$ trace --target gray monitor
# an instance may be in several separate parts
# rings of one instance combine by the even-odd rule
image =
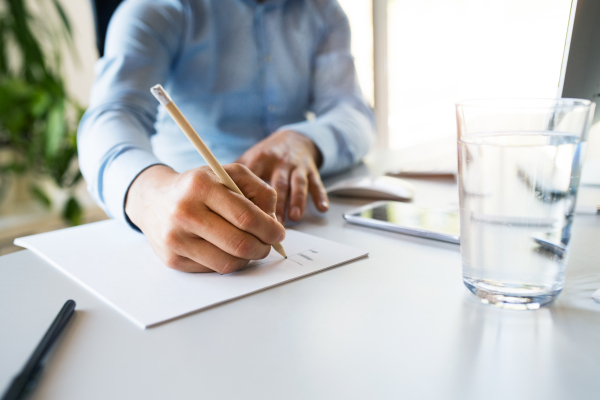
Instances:
[[[600,72],[600,0],[572,0],[570,15],[557,97],[568,98],[578,98],[587,99],[596,102],[596,111],[593,123],[600,121]]]

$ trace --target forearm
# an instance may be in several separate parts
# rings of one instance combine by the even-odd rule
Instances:
[[[125,195],[131,183],[139,173],[152,165],[159,164],[159,160],[153,155],[150,143],[148,129],[142,118],[131,113],[113,110],[91,109],[86,114],[80,125],[78,133],[78,145],[80,168],[88,186],[88,190],[97,204],[109,215],[125,221],[124,204]]]
[[[374,119],[370,110],[366,104],[355,101],[343,101],[333,106],[312,121],[306,121],[281,127],[278,131],[289,130],[300,133],[312,140],[319,151],[322,158],[319,168],[322,175],[329,175],[346,169],[359,162],[370,149],[375,135]]]
[[[160,162],[153,154],[150,142],[157,113],[157,103],[148,90],[151,85],[165,81],[184,34],[183,30],[185,14],[181,3],[167,0],[141,0],[124,3],[116,10],[107,33],[105,55],[95,65],[96,76],[90,98],[90,106],[80,124],[78,135],[78,145],[80,166],[93,198],[110,216],[127,221],[124,208],[125,196],[133,180],[145,169]]]

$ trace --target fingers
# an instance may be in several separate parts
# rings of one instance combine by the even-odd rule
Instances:
[[[193,235],[203,238],[224,252],[229,254],[236,258],[248,260],[262,259],[270,253],[271,246],[263,242],[252,234],[237,228],[220,216],[212,212],[206,212],[201,219],[195,218],[185,218],[180,221],[182,227]],[[271,217],[265,217],[274,222]],[[190,246],[187,242],[185,246]]]
[[[308,177],[305,169],[301,168],[297,168],[293,170],[290,178],[291,182],[290,200],[289,209],[289,218],[294,221],[300,220],[305,210],[308,185]]]
[[[272,244],[281,242],[285,236],[285,230],[282,225],[260,209],[249,200],[242,197],[236,194],[235,197],[228,189],[214,191],[216,192],[206,199],[206,206],[215,213],[221,215],[227,222],[239,230],[247,232],[266,244]],[[207,227],[213,232],[217,230],[216,228]]]
[[[285,166],[274,171],[271,183],[277,193],[276,215],[279,221],[283,223],[285,216],[286,203],[289,199],[288,216],[293,221],[297,221],[301,219],[304,213],[306,207],[307,195],[309,191],[318,210],[325,213],[329,208],[329,200],[319,174],[316,168],[307,168],[301,167],[290,170],[290,168]]]
[[[223,166],[247,199],[248,199],[266,213],[270,215],[274,213],[277,195],[274,189],[254,174],[247,168],[238,164],[231,164],[229,165]]]
[[[227,274],[238,270],[245,267],[248,264],[249,260],[236,257],[223,251],[211,243],[199,238],[191,240],[190,246],[187,246],[184,255],[191,260],[212,270],[222,274]]]
[[[329,202],[328,197],[326,191],[319,174],[317,171],[311,171],[308,175],[309,186],[308,189],[313,199],[313,201],[317,209],[322,212],[326,212],[329,208]]]
[[[237,240],[240,234],[234,235],[232,229],[225,229],[226,225],[251,234],[264,243],[272,244],[281,242],[285,236],[285,230],[281,224],[276,221],[268,214],[250,200],[230,191],[222,185],[215,185],[211,191],[205,195],[205,205],[212,211],[222,217],[223,222],[228,221],[228,224],[222,224],[213,226],[209,224],[218,222],[209,219],[205,220],[198,220],[193,217],[195,210],[188,210],[180,216],[179,221],[183,224],[186,220],[197,221],[195,225],[190,225],[192,231],[202,237],[219,237],[226,235],[222,240]],[[268,193],[268,199],[261,199],[264,194],[255,194],[253,198],[258,198],[265,203],[269,202],[272,211],[274,200],[274,194],[268,186],[261,181]],[[219,226],[223,226],[223,233],[219,232]],[[252,244],[247,239],[246,244]]]
[[[322,154],[315,144],[307,137],[300,133],[288,130],[279,130],[255,145],[240,157],[238,161],[249,167],[251,171],[263,179],[269,180],[277,195],[275,210],[277,220],[281,223],[285,221],[286,207],[290,219],[294,221],[300,220],[306,209],[307,192],[312,194],[317,209],[322,212],[327,211],[329,207],[328,199],[319,176],[317,166],[322,163]]]
[[[211,243],[199,238],[188,237],[185,244],[177,255],[172,257],[172,263],[168,266],[179,271],[190,272],[217,272],[223,274],[227,274],[243,268],[248,264],[249,260],[235,257],[223,251]]]
[[[168,267],[182,272],[199,273],[215,272],[215,271],[186,257],[174,254],[165,261],[165,263]]]
[[[272,167],[275,161],[271,152],[259,150],[253,147],[241,156],[236,162],[241,164],[245,166],[252,172],[257,176],[262,179],[268,179],[272,171]]]
[[[278,220],[282,225],[285,220],[286,203],[287,203],[290,186],[289,182],[290,178],[291,167],[287,164],[275,169],[271,177],[270,182],[271,186],[276,190],[276,202],[275,213]]]
[[[264,179],[267,175],[269,171],[268,170],[270,163],[264,161],[266,161],[267,160],[262,160],[254,158],[255,159],[253,159],[247,163],[242,163],[245,165],[258,177],[262,179]]]

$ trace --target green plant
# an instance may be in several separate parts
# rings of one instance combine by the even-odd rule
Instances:
[[[65,44],[73,51],[72,31],[69,21],[58,0],[43,0],[35,3],[39,9],[35,15],[27,8],[28,0],[0,0],[0,149],[8,149],[8,159],[0,160],[0,174],[31,174],[35,177],[49,176],[58,187],[68,191],[69,195],[63,207],[62,217],[72,226],[81,223],[82,209],[74,193],[75,185],[82,179],[77,164],[76,128],[84,110],[67,92],[61,74],[61,50]],[[33,197],[49,209],[52,205],[50,198],[38,184],[32,184],[29,189]]]

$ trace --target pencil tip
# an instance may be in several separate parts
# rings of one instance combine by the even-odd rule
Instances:
[[[276,243],[272,245],[275,251],[281,255],[282,256],[286,258],[287,258],[287,255],[281,244],[282,243]]]

